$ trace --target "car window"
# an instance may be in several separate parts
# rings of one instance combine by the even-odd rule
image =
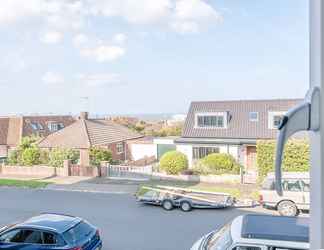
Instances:
[[[93,227],[89,224],[85,222],[81,222],[63,234],[66,241],[70,243],[70,244],[74,244],[77,242],[78,242],[86,237],[88,237],[91,233],[95,231],[95,228]]]
[[[289,191],[298,192],[302,191],[302,189],[300,181],[295,179],[287,179],[282,182],[282,186],[284,191]]]
[[[43,238],[44,244],[48,244],[51,245],[57,244],[57,239],[55,235],[51,233],[45,232],[43,232]]]
[[[303,186],[303,191],[305,192],[309,192],[310,190],[310,184],[309,180],[303,180],[301,181]]]
[[[42,244],[42,241],[41,232],[32,230],[20,229],[16,229],[4,234],[0,237],[0,241],[5,242],[21,243],[25,243]]]

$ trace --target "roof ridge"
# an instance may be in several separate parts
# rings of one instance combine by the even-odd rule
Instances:
[[[261,102],[283,101],[294,101],[303,100],[303,98],[276,98],[272,99],[268,98],[270,99],[239,99],[221,100],[215,100],[197,101],[191,101],[192,104],[197,103],[215,103],[220,102],[224,103],[229,102]]]

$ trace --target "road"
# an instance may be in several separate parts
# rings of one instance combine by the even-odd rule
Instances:
[[[109,194],[65,191],[24,189],[12,188],[0,188],[0,226],[11,222],[18,221],[43,212],[51,212],[71,214],[84,218],[99,227],[104,243],[104,250],[184,250],[189,249],[192,245],[200,236],[221,226],[228,222],[237,215],[243,214],[249,211],[237,209],[213,210],[193,210],[192,212],[186,213],[177,210],[169,211],[165,211],[159,207],[154,207],[137,203],[131,194]],[[256,211],[264,211],[260,209]]]

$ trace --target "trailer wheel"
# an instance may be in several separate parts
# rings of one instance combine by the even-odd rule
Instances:
[[[186,201],[182,202],[180,205],[180,209],[185,212],[188,212],[192,210],[192,207],[190,203]]]
[[[165,210],[169,211],[173,209],[174,208],[173,203],[169,200],[164,200],[162,204],[162,206]]]

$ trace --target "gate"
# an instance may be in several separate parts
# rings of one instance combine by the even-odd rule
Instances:
[[[113,165],[108,165],[107,168],[107,177],[110,178],[122,179],[141,180],[146,180],[150,179],[152,175],[153,169],[151,165],[147,166],[133,166]]]

